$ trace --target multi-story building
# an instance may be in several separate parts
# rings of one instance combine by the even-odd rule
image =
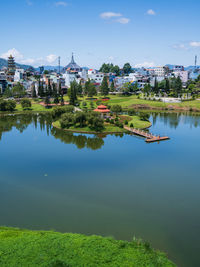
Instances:
[[[103,80],[104,76],[104,74],[99,72],[94,69],[90,69],[89,71],[88,69],[88,79],[92,80],[94,82],[97,84],[101,84]]]
[[[165,67],[163,66],[158,67],[154,68],[154,72],[155,76],[160,77],[165,77]]]
[[[4,72],[0,72],[0,93],[2,93],[6,90],[7,86],[7,81],[6,76]]]

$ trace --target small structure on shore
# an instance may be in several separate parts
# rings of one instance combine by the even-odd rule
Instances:
[[[97,107],[98,108],[93,111],[101,113],[103,117],[104,117],[110,113],[110,110],[106,107],[108,106],[101,105]]]

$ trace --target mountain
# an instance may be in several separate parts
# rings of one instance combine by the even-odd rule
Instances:
[[[4,67],[7,67],[7,60],[6,60],[2,58],[0,58],[0,69]],[[17,63],[16,64],[17,67],[27,70],[25,69],[33,68],[33,67],[29,65],[25,65]]]

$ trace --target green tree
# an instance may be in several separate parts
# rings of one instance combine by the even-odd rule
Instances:
[[[12,92],[8,86],[4,92],[3,96],[7,98],[12,97],[13,96]]]
[[[123,70],[124,74],[128,74],[131,73],[132,69],[131,65],[129,64],[131,63],[125,63],[123,67]]]
[[[36,85],[33,85],[32,90],[32,97],[35,98],[37,97],[35,86]]]
[[[100,87],[100,89],[101,95],[105,96],[108,95],[109,91],[108,83],[107,78],[108,77],[104,76],[102,83]]]
[[[115,87],[114,80],[112,80],[110,88],[110,91],[113,92],[115,91]]]
[[[21,102],[20,102],[23,109],[27,109],[31,108],[32,104],[30,100],[25,98],[26,99],[22,99]]]
[[[90,97],[94,97],[92,96],[97,95],[97,91],[95,86],[94,83],[90,82],[89,86],[88,87],[88,96]]]
[[[18,84],[13,87],[11,93],[12,91],[12,93],[15,97],[19,97],[20,98],[25,96],[26,94],[26,92],[24,86],[19,83],[16,83]]]
[[[174,89],[176,97],[177,96],[179,95],[177,94],[181,94],[182,90],[182,82],[180,77],[178,76],[175,81]]]
[[[155,78],[153,90],[155,94],[158,94],[159,92],[158,83],[157,78]]]
[[[120,105],[115,105],[111,106],[111,111],[117,115],[121,112],[122,112],[122,106]]]
[[[77,102],[77,83],[78,82],[74,81],[72,82],[71,82],[69,90],[68,88],[68,93],[70,105],[76,106],[75,105]]]

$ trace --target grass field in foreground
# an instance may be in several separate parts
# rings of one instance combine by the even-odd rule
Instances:
[[[105,238],[98,236],[87,236],[79,234],[63,234],[50,231],[37,231],[21,230],[13,228],[0,227],[0,266],[3,267],[25,267],[29,266],[34,267],[79,267],[85,266],[89,267],[102,266],[125,267],[129,266],[136,267],[174,267],[175,265],[167,259],[165,254],[150,248],[149,244],[140,242],[136,240],[131,242],[123,241],[118,241],[111,238]]]

